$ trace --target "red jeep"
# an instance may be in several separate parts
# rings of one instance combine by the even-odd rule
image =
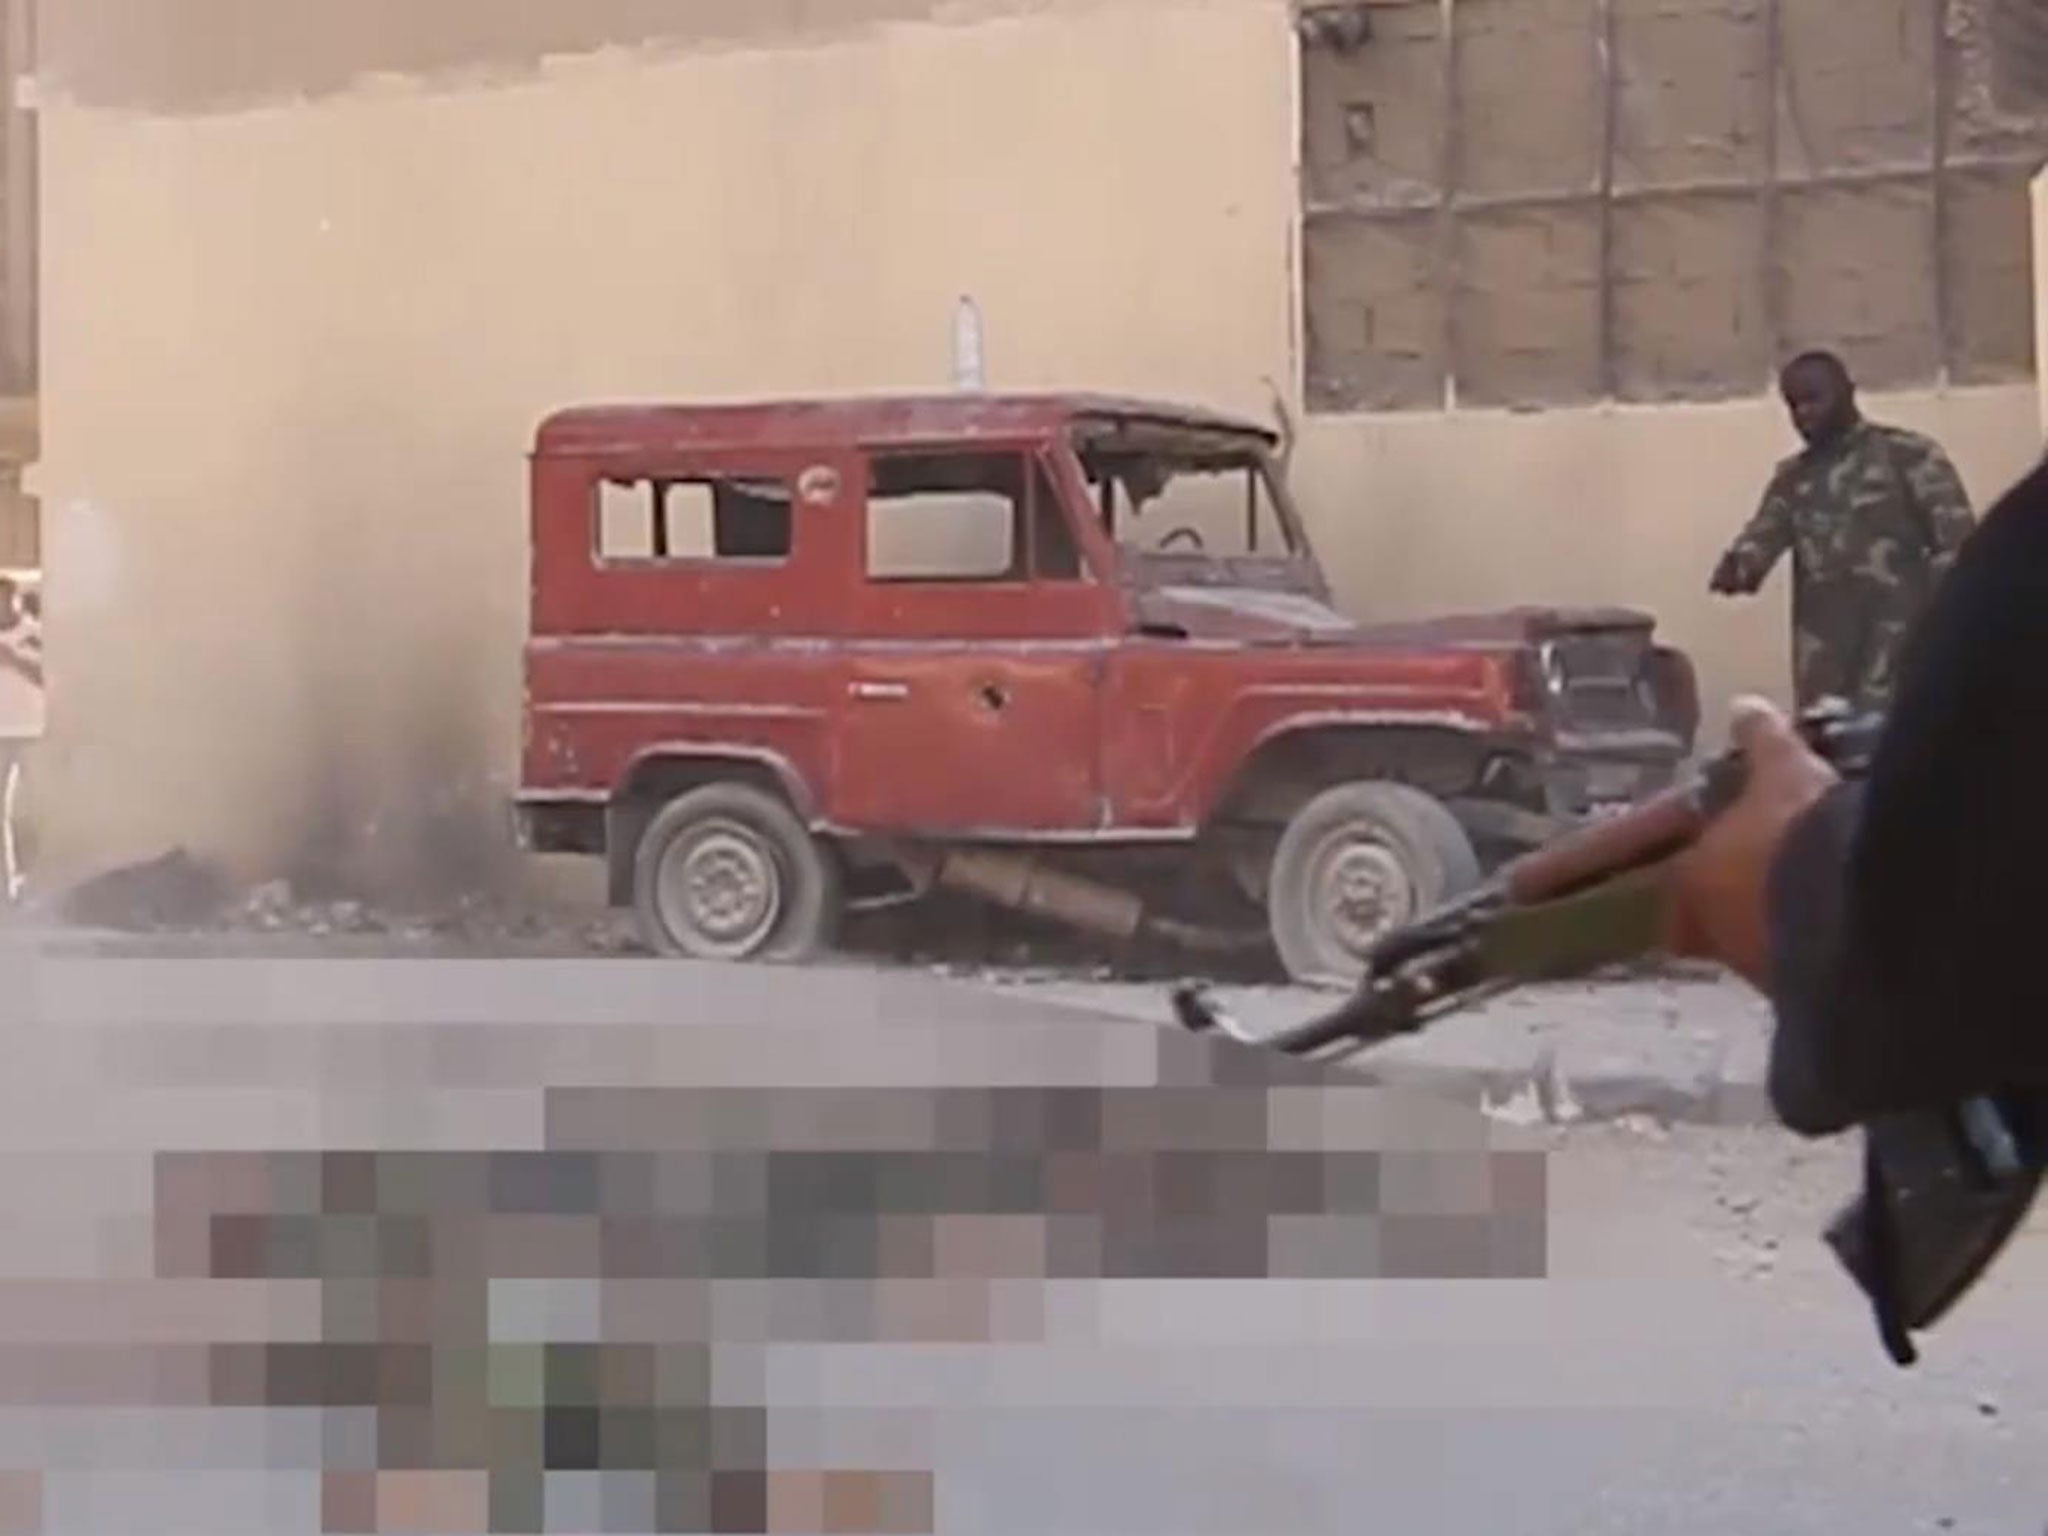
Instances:
[[[557,413],[540,427],[531,466],[532,576],[518,837],[528,850],[605,856],[614,904],[630,904],[658,952],[705,957],[800,958],[830,943],[841,911],[955,889],[1103,933],[1230,949],[1269,945],[1296,979],[1347,980],[1376,933],[1475,882],[1504,855],[1665,785],[1691,750],[1698,717],[1692,665],[1638,612],[1536,609],[1363,628],[1337,610],[1279,468],[1279,435],[1258,424],[1172,404],[1094,397],[955,395],[747,405],[587,407]]]

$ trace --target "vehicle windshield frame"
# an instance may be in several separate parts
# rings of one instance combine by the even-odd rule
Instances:
[[[1070,420],[1063,441],[1088,500],[1087,511],[1100,528],[1127,580],[1148,588],[1175,586],[1242,587],[1296,592],[1322,598],[1328,590],[1318,558],[1275,455],[1273,437],[1262,429],[1117,413],[1087,413]],[[1289,547],[1284,553],[1221,554],[1213,552],[1146,549],[1120,539],[1117,524],[1128,502],[1114,488],[1122,483],[1089,467],[1106,447],[1149,456],[1197,470],[1211,466],[1254,474],[1270,516],[1258,520],[1264,525],[1275,525]]]

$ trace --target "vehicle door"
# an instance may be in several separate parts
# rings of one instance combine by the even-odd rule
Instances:
[[[1321,589],[1320,572],[1277,496],[1264,461],[1251,450],[1205,457],[1193,453],[1171,427],[1148,440],[1142,427],[1112,442],[1098,441],[1055,456],[1054,468],[1068,498],[1090,506],[1118,569],[1128,612],[1104,672],[1102,786],[1113,824],[1130,836],[1183,835],[1196,828],[1205,803],[1219,788],[1212,778],[1233,766],[1248,716],[1271,707],[1278,675],[1267,658],[1286,654],[1252,644],[1252,637],[1274,633],[1273,612],[1284,611],[1290,593],[1304,597]]]
[[[1091,568],[1034,444],[871,451],[868,458],[862,522],[865,565],[850,604],[835,776],[834,821],[852,828],[957,834],[1072,833],[1097,829],[1104,820],[1098,764],[1100,685],[1114,606],[1111,593]]]
[[[850,561],[830,498],[855,461],[775,448],[681,450],[623,449],[592,460],[552,463],[549,514],[537,517],[534,632],[527,648],[530,771],[556,771],[568,761],[588,783],[610,785],[648,752],[727,752],[788,762],[809,782],[826,773],[838,682],[830,641],[841,620],[836,574]]]

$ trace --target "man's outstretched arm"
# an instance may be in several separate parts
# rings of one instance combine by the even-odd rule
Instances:
[[[1780,478],[1774,475],[1756,511],[1721,556],[1710,579],[1710,589],[1716,593],[1743,594],[1756,592],[1791,543],[1793,531],[1792,505],[1780,486]]]

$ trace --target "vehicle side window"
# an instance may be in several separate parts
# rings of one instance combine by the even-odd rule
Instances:
[[[1082,575],[1080,555],[1049,478],[1035,458],[1017,452],[970,454],[951,452],[878,454],[871,461],[867,505],[867,575],[875,582],[938,581],[1019,582],[1031,574],[1045,580],[1074,580]]]
[[[726,478],[605,477],[598,482],[595,513],[595,548],[601,563],[722,560],[779,561],[790,556],[794,532],[789,488],[776,481]]]

